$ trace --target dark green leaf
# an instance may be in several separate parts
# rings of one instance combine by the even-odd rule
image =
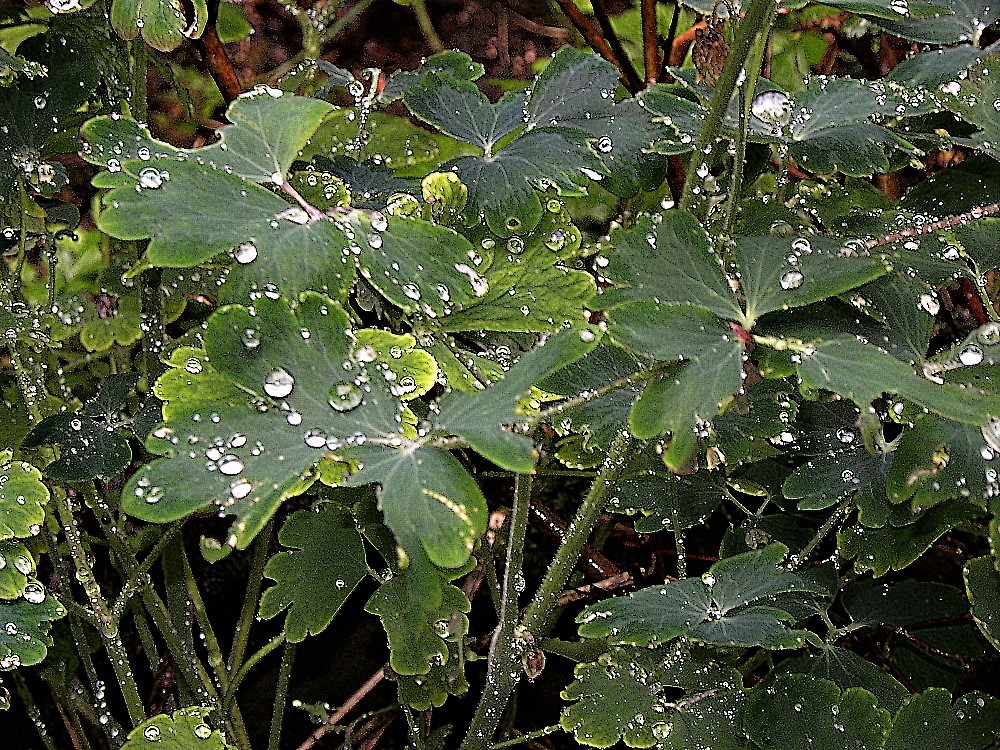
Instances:
[[[193,0],[188,6],[181,6],[177,0],[112,0],[110,19],[115,30],[123,39],[132,40],[142,34],[144,40],[152,47],[163,52],[169,52],[180,46],[185,38],[199,38],[209,17],[205,0]]]
[[[973,619],[983,635],[1000,651],[1000,574],[997,570],[995,559],[989,555],[971,561],[964,567],[964,575],[967,594],[970,602]]]
[[[819,747],[843,750],[867,750],[881,747],[890,726],[890,712],[878,707],[874,694],[860,688],[850,688],[843,691],[833,682],[799,674],[779,675],[773,684],[759,687],[750,693],[743,716],[744,731],[757,748],[779,747],[789,750],[812,750]]]
[[[984,750],[995,745],[1000,736],[1000,701],[994,697],[976,692],[967,694],[954,700],[948,691],[940,688],[932,688],[922,693],[912,696],[894,716],[883,750],[910,750],[916,747],[928,750]]]
[[[327,504],[314,511],[298,511],[287,518],[277,537],[282,545],[292,549],[275,554],[266,564],[264,574],[277,583],[264,591],[260,604],[260,617],[270,620],[288,607],[284,630],[289,641],[299,642],[326,629],[347,598],[368,574],[363,543],[351,514],[336,505]]]
[[[114,431],[110,425],[102,425],[84,414],[60,413],[45,418],[26,437],[21,446],[30,448],[46,445],[55,445],[59,447],[59,459],[46,468],[47,476],[58,481],[84,481],[98,477],[110,477],[119,473],[131,462],[132,454],[128,442]]]
[[[948,8],[953,12],[939,17],[921,18],[882,15],[876,23],[897,36],[924,43],[946,45],[970,41],[974,47],[978,45],[980,36],[985,29],[1000,19],[1000,8],[988,0],[935,0],[935,4]]]
[[[768,604],[775,595],[795,592],[801,597],[810,593],[823,593],[822,588],[778,567],[788,549],[778,543],[762,549],[727,558],[714,564],[702,579],[691,578],[653,587],[587,607],[577,618],[580,634],[585,637],[609,637],[611,643],[642,645],[669,640],[681,636],[702,643],[733,646],[759,646],[770,649],[797,648],[805,643],[804,633],[787,627],[792,618],[790,614]]]
[[[439,428],[466,439],[470,445],[491,461],[511,471],[528,472],[534,466],[536,452],[530,438],[510,432],[504,426],[525,423],[525,417],[515,412],[519,401],[536,383],[582,357],[598,345],[600,333],[594,326],[578,326],[554,335],[541,346],[524,354],[502,379],[480,392],[473,394],[454,392],[441,399],[436,423]]]
[[[933,383],[917,373],[912,366],[893,357],[881,349],[851,336],[818,343],[804,351],[797,366],[804,387],[829,390],[851,399],[860,406],[867,405],[887,392],[906,398],[944,417],[965,423],[981,425],[989,421],[991,415],[1000,414],[1000,399],[954,385]]]
[[[832,681],[842,690],[853,688],[859,688],[869,691],[877,697],[879,707],[891,712],[897,711],[910,694],[903,685],[884,670],[851,651],[824,643],[820,648],[783,661],[775,669],[780,673],[802,674],[815,678]]]
[[[484,69],[480,63],[475,62],[466,53],[455,50],[447,50],[427,58],[415,71],[397,71],[390,76],[378,97],[378,101],[383,104],[388,104],[400,98],[410,89],[417,85],[426,74],[444,74],[455,80],[475,81],[483,75]]]

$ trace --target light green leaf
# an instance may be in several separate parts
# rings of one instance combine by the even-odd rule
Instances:
[[[577,618],[580,634],[585,637],[608,637],[613,644],[647,645],[683,636],[696,642],[730,646],[758,646],[770,649],[799,648],[805,643],[805,633],[787,627],[792,618],[789,613],[769,604],[775,595],[795,593],[800,598],[808,598],[809,593],[824,593],[821,587],[779,567],[788,549],[780,544],[772,544],[764,549],[726,558],[714,564],[702,579],[692,578],[640,590],[626,597],[619,597],[587,607]]]
[[[404,334],[397,335],[389,331],[373,329],[362,329],[355,332],[356,351],[364,353],[365,357],[375,356],[372,360],[387,373],[392,373],[386,378],[390,380],[390,392],[404,400],[412,400],[427,393],[436,383],[438,368],[433,356],[423,349],[416,348],[416,340],[412,335]]]
[[[67,612],[53,597],[47,594],[43,584],[30,578],[22,593],[22,598],[15,601],[0,601],[0,621],[6,625],[0,629],[0,671],[36,665],[44,660],[51,641],[49,634],[51,622],[64,616]]]
[[[969,693],[953,700],[949,691],[941,688],[932,688],[909,698],[904,706],[894,716],[883,750],[909,750],[918,747],[922,750],[983,750],[995,745],[1000,736],[1000,699],[977,692]]]
[[[122,750],[232,750],[233,746],[228,743],[220,732],[211,728],[206,722],[206,718],[215,710],[209,707],[192,706],[180,709],[169,715],[160,714],[144,721],[129,733]]]
[[[989,555],[969,561],[964,568],[964,575],[967,594],[971,605],[972,617],[982,634],[1000,651],[1000,574],[997,570],[995,559]]]
[[[179,0],[113,0],[111,7],[111,22],[118,35],[127,40],[134,40],[141,33],[146,42],[153,48],[163,52],[169,52],[180,46],[185,38],[198,39],[203,32],[208,15],[206,0],[194,0],[186,5]]]
[[[364,546],[351,513],[335,505],[327,504],[314,511],[298,511],[287,519],[278,534],[279,542],[290,550],[280,552],[269,559],[264,570],[264,575],[275,581],[275,585],[265,590],[260,601],[260,617],[270,620],[288,607],[284,630],[289,642],[301,642],[309,635],[316,635],[326,629],[343,604],[355,589],[368,575]]]
[[[893,357],[878,347],[860,341],[853,337],[844,337],[818,343],[806,350],[797,366],[804,388],[830,390],[852,400],[860,406],[865,406],[887,392],[910,400],[946,418],[965,423],[981,425],[989,421],[990,416],[1000,414],[1000,399],[976,391],[949,384],[935,384],[916,372],[912,366]]]
[[[579,744],[606,749],[620,741],[633,748],[661,747],[670,750],[740,750],[745,746],[738,724],[724,717],[736,715],[742,707],[745,695],[738,672],[692,654],[686,645],[677,644],[653,649],[615,646],[597,661],[576,665],[575,678],[560,695],[573,703],[561,714],[560,723],[565,731],[573,733]],[[669,688],[680,689],[683,693],[675,697]]]
[[[832,682],[798,674],[780,676],[770,685],[758,687],[749,695],[743,717],[744,731],[756,747],[780,747],[789,750],[811,750],[818,747],[842,750],[867,750],[881,747],[890,726],[890,712],[878,707],[874,694],[860,688],[850,688],[843,691]]]
[[[26,461],[12,461],[12,450],[0,451],[0,500],[0,540],[28,538],[38,534],[45,515],[44,506],[49,500],[49,490],[43,482],[41,472]]]
[[[0,558],[3,562],[0,566],[0,599],[12,600],[21,596],[29,579],[34,576],[36,568],[35,562],[31,553],[25,545],[18,541],[10,540],[0,542]]]
[[[399,449],[370,445],[359,445],[344,450],[345,454],[358,461],[361,470],[351,478],[349,483],[354,486],[375,482],[379,483],[379,506],[398,543],[411,554],[421,544],[433,564],[446,568],[462,566],[468,559],[477,540],[485,531],[488,512],[485,499],[477,483],[457,459],[445,450],[431,446],[409,446]]]
[[[388,393],[388,383],[352,357],[348,318],[339,305],[313,292],[303,295],[294,314],[285,301],[263,297],[255,302],[253,316],[247,308],[232,305],[214,313],[204,334],[206,352],[217,373],[248,394],[242,406],[214,406],[199,400],[187,406],[181,396],[170,404],[171,416],[149,439],[149,450],[169,456],[145,465],[131,479],[123,494],[123,509],[145,521],[164,522],[182,518],[209,503],[236,517],[229,544],[244,549],[304,473],[323,456],[358,440],[400,441],[399,402]]]
[[[439,404],[439,412],[435,421],[438,428],[462,437],[476,450],[499,466],[518,473],[532,471],[537,454],[530,438],[510,432],[503,426],[522,424],[527,420],[516,411],[519,401],[541,380],[582,357],[598,345],[601,333],[595,326],[577,326],[554,335],[547,340],[544,345],[525,353],[503,378],[480,392],[473,394],[454,392],[444,397]]]

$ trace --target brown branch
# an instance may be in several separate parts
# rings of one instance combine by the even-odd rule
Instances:
[[[617,67],[622,77],[622,83],[628,87],[626,70],[599,30],[579,9],[572,0],[556,0],[559,6],[588,44],[594,51]]]
[[[625,51],[617,34],[614,30],[604,4],[603,0],[592,0],[593,10],[606,40],[620,61],[619,69],[623,72],[625,79],[625,86],[633,95],[643,88],[642,80]]]
[[[244,91],[243,87],[216,30],[216,24],[218,13],[218,1],[208,2],[208,21],[206,30],[198,43],[211,76],[216,83],[227,106]]]
[[[656,0],[642,0],[641,7],[645,82],[647,86],[655,85],[658,79],[659,59],[659,54],[657,38],[657,25]]]
[[[561,544],[567,533],[568,524],[553,511],[538,500],[533,498],[530,507],[535,527],[548,537]],[[612,561],[589,545],[584,545],[581,555],[579,565],[584,574],[592,580],[601,580],[618,575],[621,571]]]
[[[635,583],[630,573],[620,573],[606,579],[565,591],[561,594],[558,600],[558,606],[562,607],[577,601],[593,599],[597,593],[607,594],[624,589],[634,588]]]
[[[697,29],[707,29],[707,23],[704,21],[700,21],[674,38],[669,57],[669,65],[676,67],[681,66],[694,40]]]
[[[315,730],[298,748],[298,750],[310,750],[329,730],[333,728],[365,697],[385,678],[385,667],[375,673],[322,725]]]

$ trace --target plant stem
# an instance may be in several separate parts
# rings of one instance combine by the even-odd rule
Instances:
[[[490,742],[521,673],[520,655],[523,650],[523,644],[519,647],[516,629],[518,610],[518,581],[522,579],[523,550],[528,522],[531,490],[533,482],[531,475],[519,474],[515,479],[515,496],[507,540],[507,551],[501,595],[500,622],[494,632],[489,651],[486,682],[482,695],[466,737],[465,746],[469,746],[470,740],[474,743],[471,747],[479,747],[479,739]]]
[[[336,712],[332,714],[324,724],[313,731],[307,739],[301,743],[297,750],[310,750],[329,730],[334,728],[348,713],[385,678],[385,668],[379,670],[368,679]]]
[[[642,80],[625,51],[618,36],[611,23],[610,18],[604,6],[603,0],[592,0],[592,6],[594,14],[602,30],[604,37],[618,59],[625,78],[626,87],[630,93],[634,94],[643,89]]]
[[[255,540],[243,605],[226,666],[227,672],[231,675],[240,670],[242,665],[249,639],[251,629],[263,585],[264,569],[267,559],[269,546],[274,524],[272,518]],[[234,684],[231,690],[236,690]]]
[[[641,12],[643,43],[645,84],[649,86],[654,85],[657,81],[659,69],[659,52],[657,36],[657,23],[656,0],[641,0]]]
[[[522,619],[523,632],[537,642],[546,635],[550,626],[550,617],[556,606],[560,595],[574,569],[581,552],[607,502],[608,494],[626,464],[627,456],[633,445],[633,437],[625,430],[618,433],[612,443],[599,473],[582,503],[563,540],[544,579]],[[490,744],[517,680],[511,679],[506,695],[487,691],[463,743],[463,750],[485,750]]]
[[[291,673],[297,644],[286,642],[283,650],[277,683],[268,744],[269,750],[279,750],[283,719],[287,701]]]
[[[681,210],[691,210],[698,196],[694,191],[696,182],[701,179],[697,173],[705,163],[721,128],[724,116],[737,86],[746,75],[744,67],[754,40],[765,26],[770,27],[769,19],[774,13],[776,0],[750,0],[745,16],[738,26],[730,51],[718,80],[712,100],[689,164],[680,206]]]
[[[683,532],[680,526],[679,515],[676,510],[672,510],[671,515],[671,524],[675,539],[675,543],[677,554],[677,562],[678,578],[681,579],[687,578],[687,561],[683,537]]]
[[[439,53],[445,50],[444,45],[440,38],[437,34],[427,10],[425,0],[411,0],[410,6],[415,14],[420,30],[428,44],[434,53]]]
[[[827,535],[840,519],[842,515],[853,503],[853,497],[849,497],[843,501],[835,508],[833,512],[816,533],[813,538],[801,551],[790,560],[789,568],[793,570],[797,569],[807,560],[809,555]]]

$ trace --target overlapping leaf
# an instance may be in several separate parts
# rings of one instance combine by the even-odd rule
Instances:
[[[519,400],[539,381],[584,356],[598,344],[601,332],[591,326],[577,326],[551,336],[543,345],[525,353],[500,381],[489,386],[485,391],[473,394],[454,392],[443,398],[435,421],[439,428],[464,438],[476,450],[495,463],[512,471],[527,472],[533,468],[537,453],[529,437],[512,433],[504,426],[524,423],[525,417],[516,412]]]
[[[839,748],[858,750],[881,747],[890,728],[890,712],[878,707],[875,696],[862,688],[849,688],[843,691],[832,682],[799,674],[778,676],[772,685],[757,687],[748,698],[742,721],[746,734],[755,747],[781,747],[790,750],[810,750],[816,747]]]
[[[12,461],[12,450],[0,451],[0,500],[0,541],[12,539],[24,539],[38,534],[45,515],[44,507],[49,499],[49,492],[38,469],[24,461]]]
[[[908,699],[906,703],[894,716],[882,750],[904,750],[918,746],[930,750],[982,750],[996,744],[1000,736],[1000,701],[995,697],[976,692],[964,695],[954,700],[948,691],[940,688],[931,688]]]
[[[895,16],[881,14],[877,18],[876,23],[897,36],[919,42],[944,45],[965,42],[970,42],[977,47],[980,36],[985,29],[1000,19],[1000,8],[987,0],[935,0],[935,4],[948,9],[951,13],[930,17],[907,17],[902,14]]]
[[[0,631],[0,670],[6,670],[22,666],[33,666],[43,661],[51,641],[49,634],[51,622],[64,616],[66,611],[45,589],[38,580],[29,580],[23,591],[22,598],[12,601],[0,601],[0,619],[5,625]]]
[[[597,661],[578,665],[575,669],[575,680],[561,693],[564,700],[575,701],[563,711],[560,722],[563,729],[573,733],[579,744],[606,749],[622,740],[627,747],[642,748],[656,746],[673,750],[737,750],[744,746],[738,724],[726,718],[741,710],[745,695],[737,672],[692,654],[686,646],[673,645],[653,650],[615,646]]]
[[[985,556],[971,561],[965,565],[964,575],[967,594],[971,605],[972,616],[981,633],[1000,651],[1000,575],[995,557]]]
[[[282,545],[291,549],[278,553],[267,562],[263,573],[277,583],[263,592],[260,605],[260,617],[269,620],[288,607],[284,630],[289,641],[298,642],[325,630],[348,597],[368,574],[363,543],[353,518],[347,511],[335,505],[327,504],[314,511],[298,511],[287,519],[279,532],[278,538]]]
[[[130,481],[122,503],[127,512],[146,520],[161,522],[181,518],[207,504],[216,503],[220,510],[237,516],[229,543],[244,548],[303,474],[325,453],[360,439],[399,440],[399,402],[388,393],[388,385],[380,375],[372,375],[352,357],[348,318],[337,303],[309,292],[293,312],[285,301],[263,297],[256,302],[253,316],[246,307],[225,306],[213,316],[204,335],[206,351],[216,372],[248,395],[242,404],[214,406],[201,400],[186,406],[182,394],[170,407],[171,418],[149,438],[150,450],[169,455],[144,466]],[[200,371],[202,366],[196,358],[193,369]]]
[[[198,706],[194,706],[176,710],[171,714],[160,714],[147,719],[130,732],[122,749],[127,750],[196,750],[230,750],[234,747],[228,743],[223,734],[209,726],[205,721],[214,709]]]
[[[173,51],[187,38],[197,39],[201,36],[208,18],[208,10],[205,0],[194,0],[185,6],[178,0],[113,0],[111,7],[111,20],[116,32],[125,39],[135,39],[141,33],[146,42],[155,49],[165,52]]]
[[[788,626],[793,616],[771,604],[774,596],[793,593],[807,598],[810,593],[821,594],[824,589],[778,567],[788,549],[779,543],[762,549],[723,559],[714,565],[702,579],[690,578],[644,589],[627,596],[589,606],[578,617],[580,635],[587,637],[609,637],[611,643],[642,645],[669,640],[681,636],[701,643],[737,646],[759,646],[770,649],[795,648],[805,644],[805,634]]]

